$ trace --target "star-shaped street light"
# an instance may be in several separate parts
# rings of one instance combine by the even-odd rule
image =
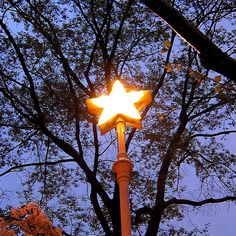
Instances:
[[[125,141],[125,126],[126,124],[134,128],[141,128],[141,117],[139,113],[144,107],[151,103],[152,100],[150,90],[138,91],[134,91],[126,92],[123,86],[119,80],[116,80],[113,85],[111,92],[108,97],[104,95],[97,98],[88,99],[86,102],[88,107],[89,112],[101,116],[98,123],[102,136],[113,128],[117,128],[116,129],[118,140],[118,159],[113,165],[113,169],[116,174],[118,185],[119,183],[120,199],[121,221],[122,232],[122,236],[131,236],[131,222],[130,218],[129,197],[129,185],[132,168],[132,164],[128,157],[126,152]]]
[[[112,88],[111,92],[109,96],[102,95],[101,97],[86,100],[89,112],[96,114],[101,116],[100,117],[98,124],[102,135],[109,131],[113,128],[116,127],[117,121],[119,118],[125,122],[128,125],[135,128],[141,128],[141,117],[139,113],[143,108],[151,102],[151,96],[149,90],[140,91],[136,91],[126,92],[123,86],[119,80],[116,80]]]

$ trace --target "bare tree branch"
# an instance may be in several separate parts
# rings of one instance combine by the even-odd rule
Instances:
[[[194,206],[200,206],[212,203],[220,203],[228,201],[236,201],[236,196],[225,196],[227,197],[219,198],[210,198],[200,201],[194,201],[186,199],[179,199],[173,198],[166,202],[167,207],[168,206],[174,204],[182,204]]]
[[[208,134],[200,134],[202,133],[196,134],[190,137],[190,139],[193,139],[197,137],[216,137],[214,136],[224,135],[232,133],[236,133],[236,130],[232,130],[228,131],[224,131],[216,133]]]
[[[225,105],[230,102],[234,102],[235,101],[235,97],[233,97],[226,100],[227,101],[222,101],[218,103],[212,105],[204,109],[189,117],[189,120],[192,120],[205,114],[209,113],[215,109],[217,109],[217,108]],[[189,112],[192,113],[192,111]]]
[[[2,20],[0,18],[0,25],[6,34],[14,49],[21,64],[21,65],[26,77],[28,80],[30,87],[30,93],[32,100],[34,103],[34,107],[38,114],[38,116],[40,120],[40,122],[44,122],[43,115],[38,99],[35,90],[35,86],[33,80],[24,59],[23,54],[22,54],[20,49],[17,44],[12,35],[5,24],[4,24]]]
[[[15,170],[27,167],[34,166],[51,165],[55,165],[61,163],[71,162],[75,162],[75,160],[73,159],[63,159],[65,160],[60,160],[52,162],[47,162],[49,161],[43,162],[37,162],[24,164],[12,167],[5,171],[1,173],[0,172],[0,177],[1,177],[7,174],[15,171]]]
[[[163,0],[140,0],[154,12],[164,20],[173,30],[189,44],[198,51],[200,59],[202,64],[206,69],[210,69],[215,71],[227,77],[236,82],[236,61],[221,50],[196,27],[195,27],[179,12],[170,5],[167,1]]]
[[[164,83],[165,77],[167,73],[166,67],[165,67],[161,76],[156,86],[156,87],[152,93],[152,97],[154,102],[154,98],[157,96],[158,92],[162,87]],[[171,45],[170,48],[169,48],[166,56],[165,65],[169,62],[172,49],[172,48],[174,41],[176,35],[174,31],[172,31],[171,41]],[[129,135],[127,139],[126,146],[127,151],[129,147],[129,146],[134,135],[136,130],[134,127],[129,134]],[[141,116],[142,118],[143,119],[151,107],[152,105],[152,103],[145,108]]]
[[[97,194],[94,190],[93,188],[91,191],[90,197],[91,201],[91,202],[93,206],[97,216],[106,235],[111,235],[111,231],[106,218],[105,217],[104,212],[102,210],[97,198]]]

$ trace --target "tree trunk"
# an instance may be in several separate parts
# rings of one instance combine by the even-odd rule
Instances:
[[[120,210],[120,205],[119,190],[119,186],[116,181],[115,184],[114,191],[114,195],[112,201],[112,207],[113,205],[111,219],[112,220],[113,230],[114,230],[112,236],[121,236],[121,227]]]
[[[150,221],[149,221],[147,230],[145,236],[156,236],[158,232],[161,220],[161,217],[163,213],[163,209],[160,205],[156,205],[153,210],[151,214],[150,215]]]

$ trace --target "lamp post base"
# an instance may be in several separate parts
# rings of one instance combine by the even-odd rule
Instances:
[[[122,236],[131,236],[131,218],[130,214],[129,197],[129,184],[131,176],[132,168],[133,166],[131,162],[128,158],[118,158],[118,160],[114,163],[112,168],[116,175],[116,179],[119,185],[120,202],[121,220]]]

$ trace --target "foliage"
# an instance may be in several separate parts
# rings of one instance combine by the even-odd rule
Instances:
[[[53,227],[52,223],[41,210],[39,206],[37,204],[33,203],[29,203],[29,204],[22,206],[18,208],[12,208],[10,212],[6,215],[3,215],[3,212],[1,212],[0,223],[0,235],[9,236],[13,236],[20,232],[20,231],[26,233],[23,235],[30,236],[41,236],[45,235],[50,236],[58,236],[62,235],[61,229]]]
[[[57,222],[66,235],[120,235],[120,220],[118,187],[111,169],[116,155],[116,135],[113,131],[101,138],[96,126],[97,118],[87,112],[85,100],[109,92],[111,85],[115,78],[119,78],[128,89],[151,89],[154,102],[142,112],[144,130],[127,129],[127,149],[134,166],[132,181],[130,189],[133,235],[164,235],[170,231],[171,235],[204,233],[207,229],[185,229],[177,227],[175,221],[184,219],[187,206],[198,207],[207,204],[228,201],[235,201],[235,156],[225,146],[226,135],[235,133],[235,83],[223,76],[202,67],[196,51],[180,39],[165,23],[138,1],[101,1],[95,0],[21,1],[5,0],[0,2],[0,130],[0,157],[1,177],[16,171],[23,185],[15,194],[14,198],[19,198],[22,203],[36,201],[53,222]],[[187,1],[168,1],[207,36],[216,45],[233,57],[235,42],[233,26],[236,18],[230,1]],[[194,168],[193,178],[197,180],[194,188],[186,177],[186,171]]]

